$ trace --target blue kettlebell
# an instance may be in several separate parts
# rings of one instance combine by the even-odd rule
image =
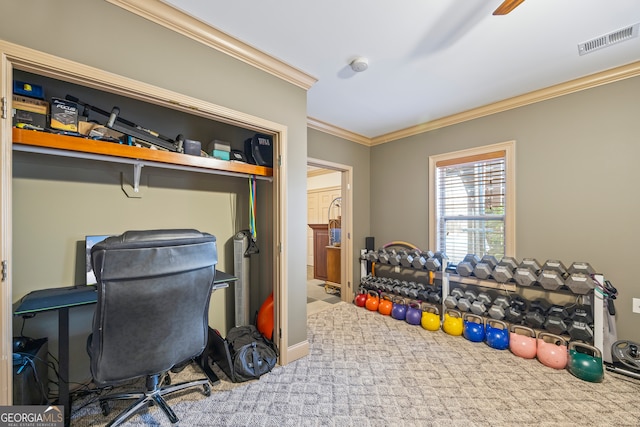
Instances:
[[[489,346],[495,349],[502,350],[509,348],[509,332],[508,327],[506,323],[502,321],[494,319],[487,319],[486,324],[485,330],[486,342]]]
[[[463,316],[464,327],[463,332],[463,336],[468,340],[474,342],[480,342],[484,341],[485,337],[485,327],[483,318],[477,315],[469,313],[465,313]]]
[[[407,306],[403,298],[397,297],[393,299],[393,306],[391,314],[391,317],[397,320],[405,320],[406,316]]]

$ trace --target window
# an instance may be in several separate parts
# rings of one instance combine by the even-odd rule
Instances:
[[[430,157],[430,247],[446,253],[451,263],[458,264],[469,252],[478,256],[493,255],[499,260],[505,256],[513,256],[515,251],[514,223],[515,215],[514,193],[515,183],[513,167],[514,163],[514,142],[488,146]]]

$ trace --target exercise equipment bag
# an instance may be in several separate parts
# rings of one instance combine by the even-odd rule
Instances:
[[[224,339],[218,330],[210,329],[209,337],[210,353],[213,362],[217,364],[232,382],[243,382],[259,378],[272,370],[277,361],[277,350],[274,344],[263,336],[254,325],[246,325],[232,328]]]

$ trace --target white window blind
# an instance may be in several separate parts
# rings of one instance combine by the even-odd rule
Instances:
[[[471,156],[449,159],[436,162],[436,219],[437,223],[436,236],[438,250],[444,251],[452,262],[456,264],[462,260],[467,253],[472,253],[481,257],[486,254],[493,255],[499,260],[505,255],[505,227],[506,183],[505,150]]]

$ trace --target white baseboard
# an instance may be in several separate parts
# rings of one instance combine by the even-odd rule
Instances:
[[[306,339],[305,341],[299,343],[288,347],[286,357],[286,363],[290,363],[306,356],[309,354],[309,343]]]

